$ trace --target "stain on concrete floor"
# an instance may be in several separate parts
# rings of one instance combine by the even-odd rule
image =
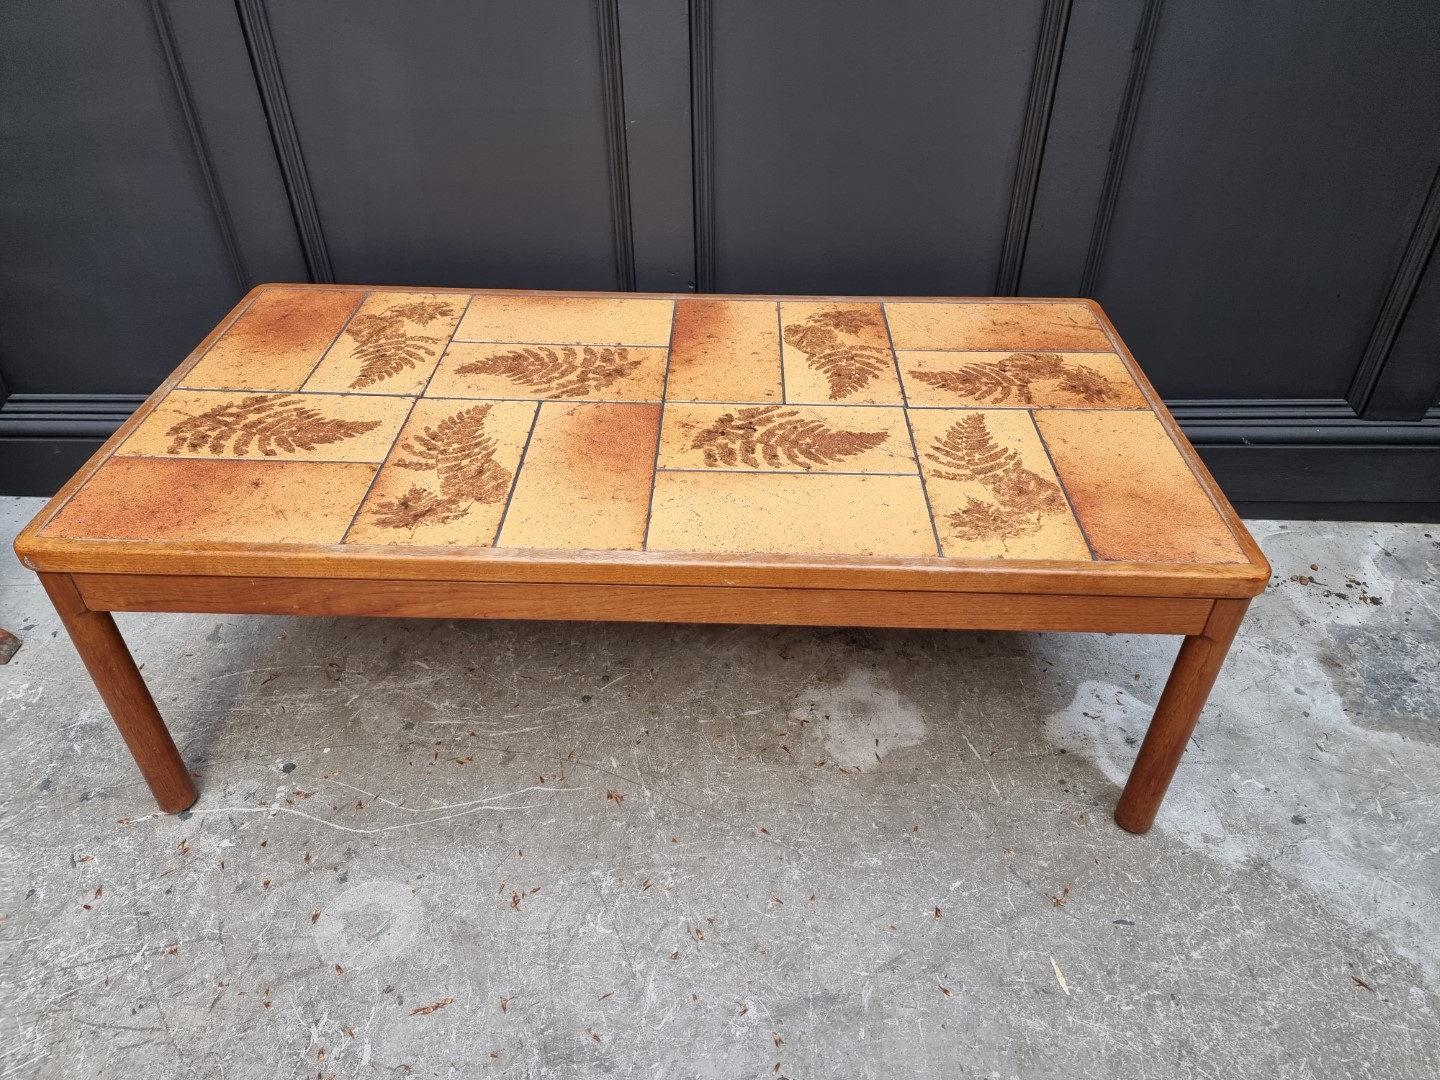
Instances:
[[[41,591],[13,558],[0,558],[0,623],[27,627],[26,645],[0,677],[0,1077],[56,1077],[530,1077],[1419,1077],[1440,1072],[1440,695],[1435,528],[1426,526],[1254,523],[1277,577],[1256,603],[1153,833],[1124,835],[1108,816],[1176,648],[1174,639],[1107,636],[143,615],[120,620],[203,791],[192,814],[159,817]],[[11,536],[41,502],[0,499],[2,531]]]

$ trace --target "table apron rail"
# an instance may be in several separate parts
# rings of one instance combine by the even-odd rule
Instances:
[[[87,608],[95,611],[358,616],[384,617],[702,623],[1141,633],[1188,635],[1203,630],[1214,600],[1187,598],[709,586],[634,585],[80,573],[71,576]]]

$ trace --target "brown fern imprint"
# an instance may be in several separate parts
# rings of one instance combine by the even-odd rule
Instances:
[[[320,445],[338,442],[369,432],[380,425],[380,421],[349,421],[326,417],[301,397],[261,394],[247,396],[238,401],[225,401],[175,424],[165,433],[173,438],[166,453],[203,452],[220,455],[228,452],[236,456],[247,456],[252,444],[265,456],[274,456],[282,452],[311,451]]]
[[[509,491],[512,473],[495,460],[496,442],[485,432],[485,421],[492,407],[489,403],[466,408],[445,418],[401,443],[398,450],[411,457],[397,459],[391,463],[395,468],[431,472],[436,476],[441,496],[458,503],[498,503],[504,500]]]
[[[1059,379],[1058,390],[1076,395],[1089,404],[1097,404],[1120,396],[1098,371],[1086,365],[1070,363],[1053,354],[1015,353],[995,363],[969,363],[953,371],[930,371],[912,370],[908,373],[919,381],[983,404],[1003,404],[1013,396],[1018,404],[1029,405],[1033,403],[1033,382]]]
[[[583,352],[573,347],[528,346],[511,351],[471,361],[455,369],[457,374],[501,375],[537,395],[555,398],[584,395],[602,390],[630,374],[643,363],[641,358],[631,358],[627,348],[584,347]]]
[[[752,468],[761,468],[761,459],[772,468],[783,468],[786,462],[805,470],[832,463],[880,445],[888,439],[890,433],[838,430],[827,427],[822,421],[801,418],[797,410],[786,410],[779,406],[745,408],[733,413],[727,412],[694,437],[691,447],[702,451],[707,467],[734,466],[741,463]]]
[[[1089,404],[1098,404],[1121,395],[1099,372],[1088,365],[1067,365],[1066,372],[1058,384],[1058,389],[1074,394]]]
[[[883,325],[881,319],[869,310],[842,309],[821,312],[811,315],[806,321],[818,327],[826,327],[848,334],[858,334],[867,329],[880,329]]]
[[[1039,527],[1038,522],[1031,528],[1017,529],[1011,513],[996,504],[977,499],[973,497],[967,497],[967,506],[946,516],[953,532],[959,539],[978,540],[993,538],[1003,539],[1036,531]]]
[[[461,409],[399,443],[398,451],[406,456],[390,461],[390,467],[427,472],[435,477],[439,493],[413,483],[404,494],[396,498],[376,500],[372,521],[381,527],[412,530],[422,524],[444,524],[465,517],[477,503],[501,503],[509,492],[512,473],[495,460],[496,443],[485,430],[485,421],[493,406],[488,403]]]
[[[373,514],[373,522],[381,527],[413,529],[422,523],[443,524],[465,516],[471,507],[457,498],[443,498],[418,485],[412,485],[405,493],[397,498],[377,500]]]
[[[825,376],[828,382],[830,400],[838,400],[851,396],[884,372],[892,368],[893,361],[889,351],[875,346],[845,341],[840,334],[855,334],[865,329],[879,326],[876,316],[862,310],[822,311],[811,315],[804,322],[784,326],[783,334],[784,341],[806,355],[807,364]]]
[[[361,361],[361,370],[350,386],[357,390],[392,377],[435,355],[435,347],[443,339],[430,335],[407,333],[406,323],[414,323],[424,327],[435,320],[454,316],[454,308],[449,302],[424,300],[395,306],[378,313],[361,314],[354,317],[344,332],[357,343],[353,355]]]
[[[1059,485],[1024,466],[1016,449],[996,444],[982,414],[976,413],[957,421],[940,437],[934,440],[924,457],[942,467],[931,472],[934,478],[979,482],[995,498],[993,503],[969,497],[966,508],[949,514],[946,519],[958,537],[964,539],[1003,539],[1038,532],[1046,515],[1064,512],[1068,506]]]

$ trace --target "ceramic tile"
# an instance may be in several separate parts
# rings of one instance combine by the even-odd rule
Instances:
[[[116,452],[120,456],[139,455],[206,458],[275,458],[286,460],[382,461],[407,415],[412,399],[348,395],[308,394],[254,394],[174,390],[163,399]]]
[[[406,292],[372,293],[361,306],[304,386],[308,390],[378,394],[417,394],[424,388],[463,312],[467,297],[462,294]]]
[[[674,301],[639,298],[580,297],[552,295],[524,296],[475,295],[455,338],[464,341],[647,346],[664,346],[669,343]]]
[[[1012,350],[1111,351],[1113,347],[1087,304],[1074,302],[1002,303],[964,302],[889,302],[884,304],[895,349],[900,350]]]
[[[1157,418],[1151,413],[1088,411],[1037,413],[1036,420],[1097,557],[1112,560],[1151,561],[1244,562],[1242,550]]]
[[[341,462],[179,460],[117,457],[107,460],[46,527],[43,534],[55,537],[196,542],[328,544],[340,542],[376,471],[376,464]]]
[[[903,409],[879,407],[690,404],[669,402],[665,408],[659,463],[661,468],[884,473],[915,472],[915,463]]]
[[[424,399],[418,401],[345,540],[350,543],[489,546],[497,531],[536,412],[536,403],[516,401],[484,402]]]
[[[488,344],[454,342],[441,361],[426,392],[431,397],[465,397],[583,399],[636,401],[660,401],[665,388],[666,352],[663,348],[532,344]]]
[[[678,300],[675,311],[667,399],[672,401],[777,402],[783,401],[780,335],[777,304],[772,301],[744,301],[713,299]]]
[[[1089,551],[1028,412],[1021,410],[966,410],[917,409],[909,412],[937,533],[947,557],[1090,560]]]
[[[651,551],[918,556],[936,556],[936,546],[918,476],[782,475],[751,472],[662,472],[657,474],[647,547]]]
[[[180,386],[223,389],[289,391],[299,389],[365,296],[364,290],[297,289],[271,288],[261,293],[181,380]]]
[[[540,409],[498,540],[499,546],[515,548],[638,549],[643,545],[661,415],[659,404],[544,402]]]
[[[872,303],[845,303],[784,301],[780,306],[782,327],[785,398],[788,403],[835,404],[899,404],[903,403],[881,305]]]
[[[901,352],[897,354],[907,401],[912,406],[981,406],[1146,408],[1148,404],[1118,355],[1097,353]]]

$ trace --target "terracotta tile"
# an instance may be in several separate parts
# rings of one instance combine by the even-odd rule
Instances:
[[[1021,410],[960,410],[918,409],[909,411],[927,492],[944,553],[948,557],[1076,560],[1089,562],[1091,557],[1028,412]]]
[[[665,409],[659,464],[661,468],[884,473],[915,472],[915,462],[902,408],[875,407],[695,404],[668,402]]]
[[[501,547],[564,549],[640,549],[643,544],[661,412],[659,404],[571,403],[544,402],[540,409],[498,541]]]
[[[263,291],[179,383],[188,387],[290,391],[299,389],[366,294],[361,290],[294,289],[274,288]]]
[[[275,458],[286,460],[382,461],[406,417],[413,399],[347,395],[309,394],[254,394],[175,390],[166,395],[116,453],[122,456],[144,455],[207,458]]]
[[[1097,556],[1101,559],[1142,561],[1244,562],[1243,552],[1157,418],[1149,412],[1064,411],[1036,414],[1037,422]]]
[[[731,552],[857,555],[935,556],[937,552],[918,476],[781,475],[749,472],[661,472],[657,476],[647,547],[651,551]]]
[[[499,525],[537,408],[535,402],[475,402],[421,399],[415,407],[345,540],[350,543],[490,546]]]
[[[781,302],[785,398],[788,403],[840,404],[902,404],[902,398],[880,304],[869,303]]]
[[[662,348],[562,345],[452,343],[425,393],[435,397],[462,397],[584,399],[637,401],[660,401],[664,390],[666,351]]]
[[[783,400],[780,336],[777,306],[775,302],[698,299],[676,301],[667,399],[730,402],[778,402]]]
[[[959,406],[1148,408],[1147,402],[1116,353],[904,352],[897,353],[908,404],[912,406]]]
[[[995,303],[972,302],[888,302],[885,306],[894,347],[898,350],[1095,350],[1110,351],[1113,347],[1087,305],[1075,302]]]
[[[91,477],[44,530],[46,535],[59,537],[201,542],[338,544],[375,473],[375,464],[334,462],[180,460],[112,457]]]
[[[308,390],[386,394],[418,394],[425,386],[463,312],[467,298],[464,294],[405,292],[374,292],[366,299],[304,386]]]
[[[669,343],[674,301],[661,299],[549,296],[515,296],[475,295],[455,337],[463,341],[646,346],[664,346]]]

